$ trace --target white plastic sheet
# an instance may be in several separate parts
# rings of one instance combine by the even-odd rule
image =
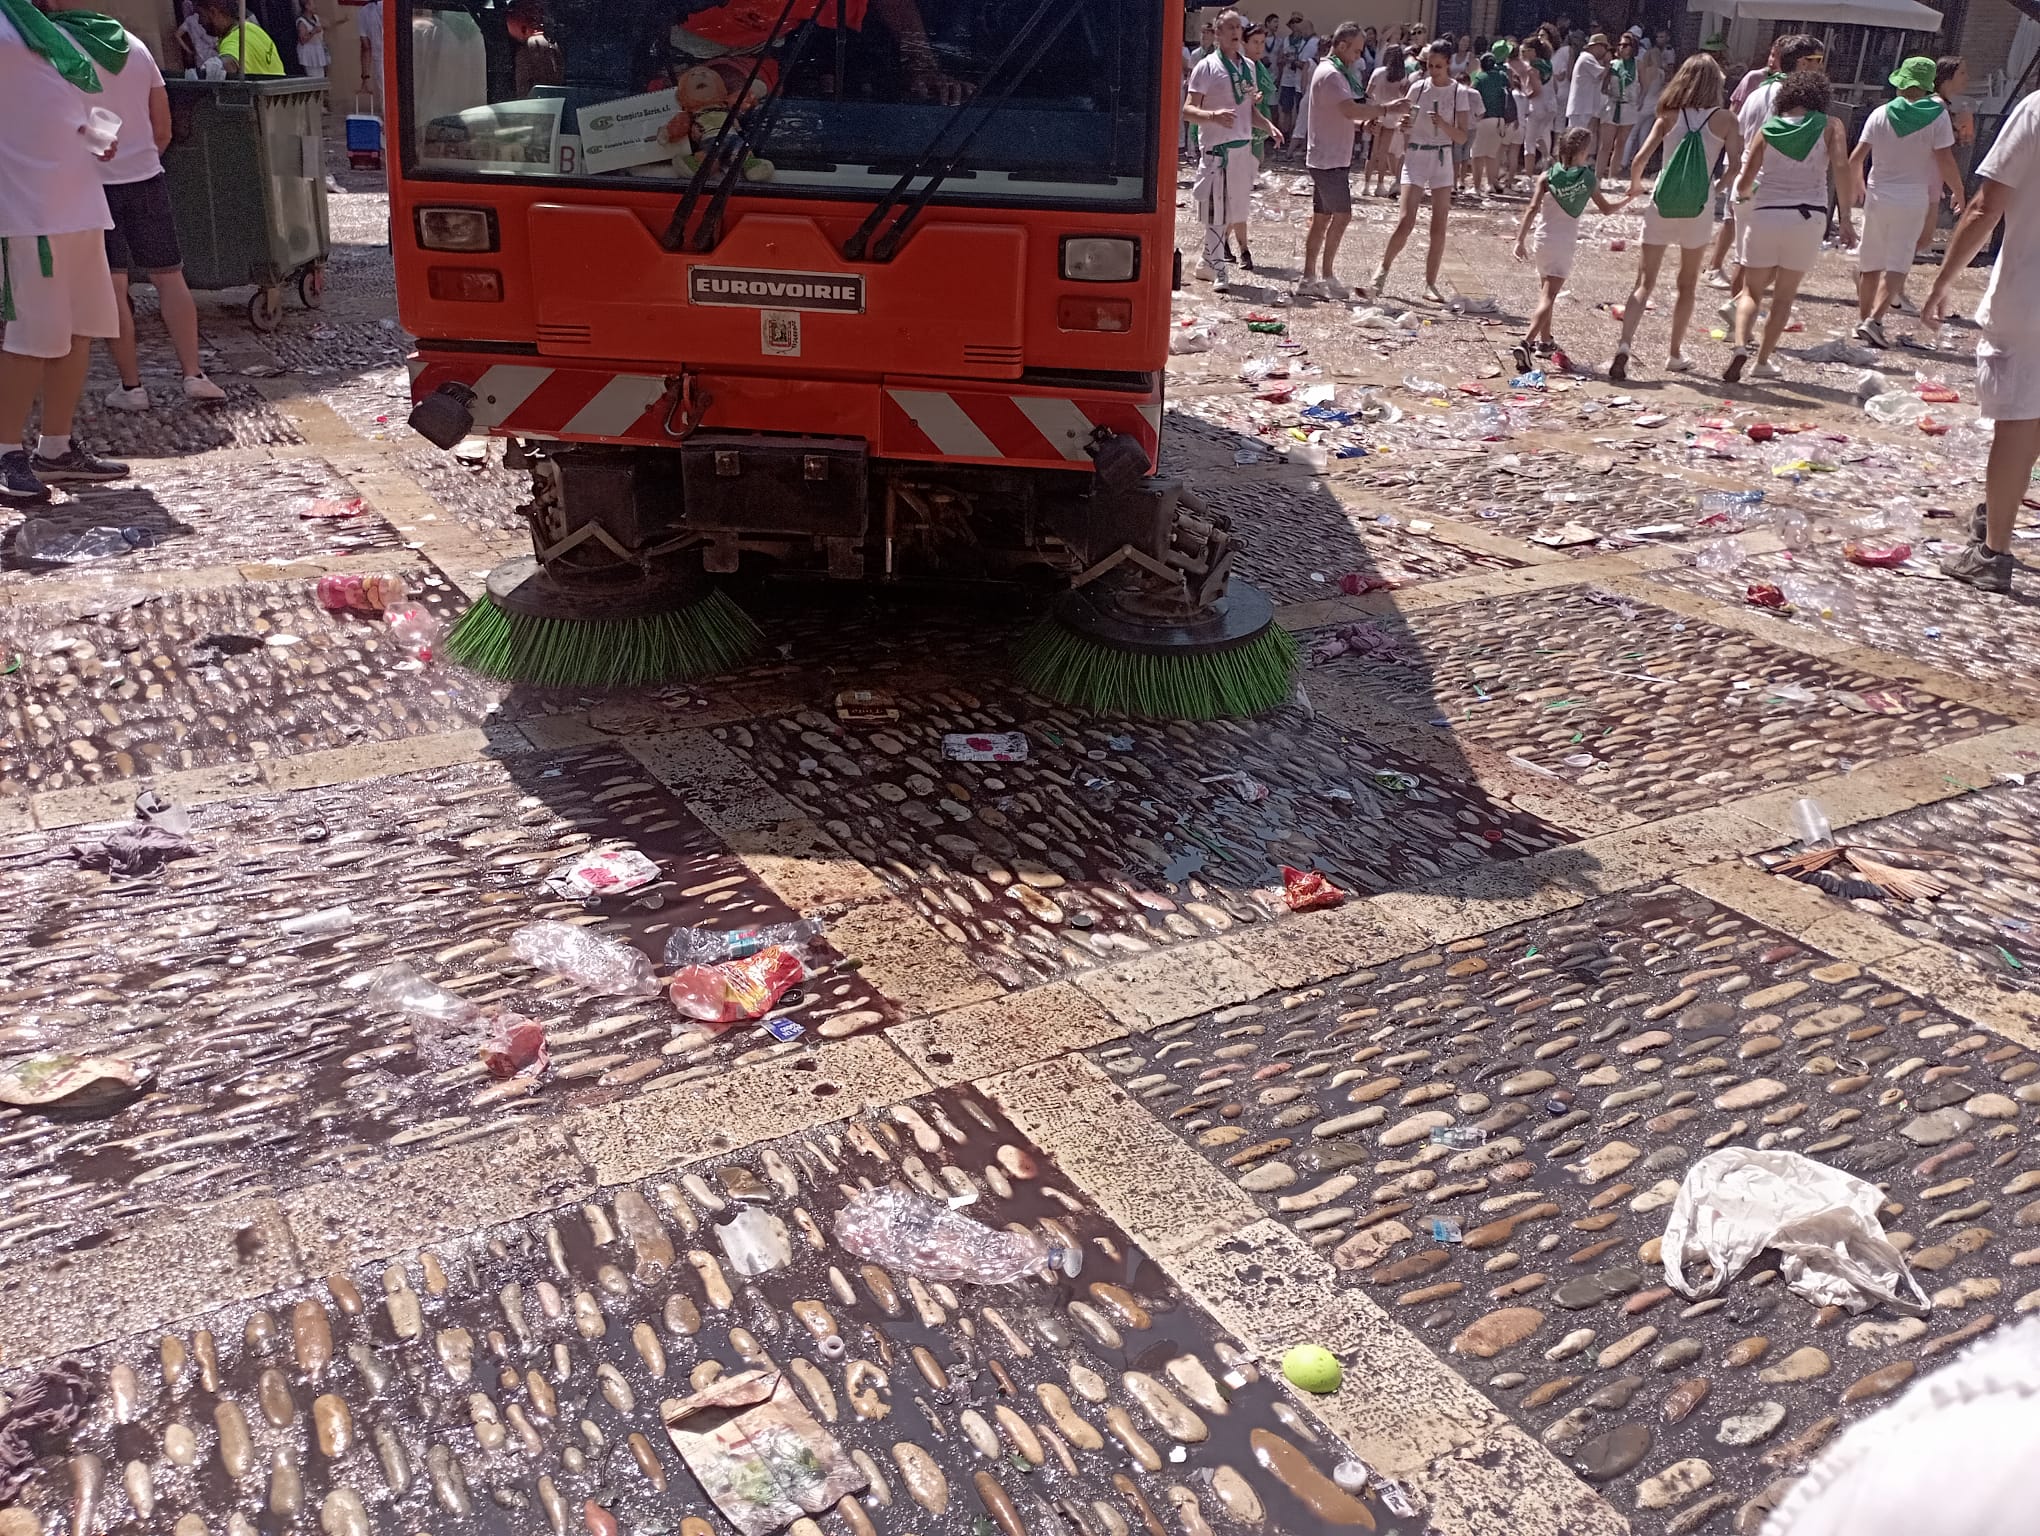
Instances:
[[[1931,1307],[1898,1250],[1885,1239],[1876,1215],[1885,1198],[1875,1184],[1790,1151],[1725,1148],[1702,1158],[1689,1169],[1672,1208],[1660,1249],[1667,1282],[1689,1298],[1715,1295],[1761,1251],[1775,1248],[1781,1255],[1780,1273],[1791,1289],[1819,1305],[1837,1304],[1857,1313],[1881,1301],[1906,1314],[1925,1314]],[[1712,1267],[1703,1280],[1690,1282],[1685,1269],[1702,1264]]]

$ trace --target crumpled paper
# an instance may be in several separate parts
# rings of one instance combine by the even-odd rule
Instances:
[[[1792,1151],[1728,1148],[1715,1151],[1691,1165],[1675,1199],[1660,1248],[1667,1282],[1684,1296],[1702,1298],[1717,1293],[1762,1251],[1775,1248],[1781,1255],[1780,1273],[1790,1289],[1812,1302],[1860,1312],[1881,1301],[1908,1315],[1925,1315],[1931,1304],[1910,1273],[1902,1254],[1885,1238],[1876,1213],[1886,1198],[1875,1184]],[[1711,1272],[1698,1282],[1687,1279],[1687,1265],[1711,1265]]]

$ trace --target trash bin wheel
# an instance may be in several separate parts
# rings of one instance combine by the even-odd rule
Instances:
[[[248,304],[247,312],[250,323],[255,330],[265,334],[274,332],[279,326],[283,308],[281,287],[262,287],[257,289]]]
[[[318,309],[322,307],[326,289],[325,269],[323,263],[314,263],[301,270],[298,276],[297,289],[302,305],[308,309]]]

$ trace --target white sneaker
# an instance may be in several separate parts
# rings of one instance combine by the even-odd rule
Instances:
[[[1681,373],[1693,371],[1695,365],[1688,359],[1682,355],[1673,355],[1667,359],[1665,366],[1668,372]]]
[[[186,399],[195,402],[220,402],[228,398],[225,390],[204,375],[186,376],[183,381],[183,392]]]
[[[1718,289],[1728,289],[1731,285],[1730,280],[1718,270],[1712,270],[1705,274],[1704,281],[1708,286]]]
[[[1863,321],[1856,326],[1854,333],[1857,338],[1876,349],[1887,349],[1889,344],[1880,319],[1872,318]]]
[[[1388,269],[1384,267],[1376,267],[1368,285],[1369,291],[1378,297],[1384,292],[1388,276]]]
[[[1750,370],[1752,377],[1768,379],[1779,379],[1784,377],[1784,371],[1774,360],[1764,359],[1754,363]]]
[[[1210,282],[1219,280],[1220,276],[1218,269],[1208,262],[1200,261],[1194,274],[1198,280]]]
[[[1320,281],[1312,278],[1303,278],[1297,283],[1294,293],[1296,298],[1301,299],[1328,297]]]
[[[1326,298],[1337,301],[1345,301],[1352,297],[1351,290],[1337,280],[1329,279],[1318,279],[1318,288],[1321,295]]]
[[[151,409],[151,403],[145,388],[139,385],[132,388],[116,387],[104,397],[105,404],[112,409],[134,413],[145,412]]]

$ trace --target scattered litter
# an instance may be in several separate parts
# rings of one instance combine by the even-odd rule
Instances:
[[[1284,1375],[1293,1385],[1319,1396],[1336,1392],[1343,1382],[1343,1369],[1336,1356],[1322,1346],[1307,1344],[1292,1347],[1284,1353],[1281,1364]]]
[[[130,553],[135,549],[150,547],[155,541],[149,530],[139,527],[94,526],[84,529],[67,529],[51,518],[30,517],[14,530],[13,553],[20,560],[48,564],[77,564]]]
[[[1889,865],[1854,847],[1814,847],[1773,864],[1772,873],[1813,885],[1841,899],[1891,899],[1901,901],[1931,901],[1947,893],[1948,885],[1934,875]]]
[[[1875,568],[1891,568],[1903,566],[1913,558],[1913,552],[1911,544],[1901,542],[1887,545],[1844,544],[1843,552],[1847,560],[1856,565]]]
[[[808,974],[801,956],[790,947],[768,946],[744,958],[719,963],[686,965],[673,976],[667,993],[675,1009],[686,1017],[706,1024],[723,1026],[763,1017]]]
[[[1280,867],[1284,885],[1283,900],[1290,911],[1300,912],[1341,906],[1346,899],[1346,893],[1329,882],[1320,872],[1299,870],[1286,864]]]
[[[493,1015],[488,1036],[478,1051],[483,1065],[493,1078],[504,1081],[525,1073],[534,1078],[544,1075],[550,1060],[545,1031],[542,1025],[526,1017],[505,1011]]]
[[[1900,1252],[1885,1237],[1877,1214],[1886,1201],[1882,1189],[1860,1178],[1792,1151],[1729,1148],[1710,1153],[1688,1169],[1673,1205],[1660,1246],[1666,1281],[1683,1296],[1699,1299],[1717,1294],[1763,1251],[1777,1250],[1780,1274],[1791,1290],[1817,1305],[1837,1305],[1858,1313],[1881,1301],[1908,1315],[1923,1315],[1931,1308]],[[1705,1265],[1704,1273],[1689,1281],[1688,1265]]]
[[[954,761],[1018,762],[1028,759],[1028,741],[1023,732],[951,734],[942,737],[943,758]]]
[[[800,954],[822,934],[820,923],[806,919],[788,923],[756,926],[730,931],[680,927],[669,934],[664,950],[664,962],[669,967],[712,964],[748,958],[770,947],[782,947]]]
[[[307,520],[339,520],[363,515],[368,509],[363,498],[340,499],[325,497],[298,497],[290,505],[297,518]]]
[[[646,996],[659,991],[650,959],[635,947],[571,924],[544,920],[519,928],[510,936],[509,949],[515,958],[540,970],[566,978],[599,995]]]
[[[153,1080],[153,1071],[118,1058],[55,1052],[31,1056],[8,1064],[0,1073],[0,1104],[55,1114],[103,1115],[112,1113],[139,1098]],[[0,1481],[12,1470],[0,1459]]]
[[[1746,588],[1745,600],[1748,605],[1775,611],[1787,611],[1791,607],[1780,588],[1773,584],[1753,584]]]
[[[1529,535],[1530,541],[1547,547],[1566,548],[1598,543],[1602,535],[1596,530],[1575,522],[1568,522],[1555,529],[1541,529]]]
[[[835,1216],[834,1236],[849,1253],[894,1273],[938,1283],[992,1286],[1013,1284],[1044,1268],[1057,1268],[1072,1279],[1081,1271],[1082,1251],[1062,1247],[1026,1230],[994,1229],[958,1213],[942,1201],[900,1187],[880,1187],[855,1195]]]
[[[39,1460],[68,1449],[68,1436],[83,1420],[94,1399],[95,1389],[77,1361],[67,1360],[42,1368],[17,1388],[0,1412],[0,1500],[10,1503],[33,1472]]]
[[[713,1381],[684,1400],[663,1403],[661,1413],[669,1438],[698,1484],[743,1536],[768,1536],[808,1516],[819,1515],[865,1488],[869,1481],[835,1439],[819,1425],[795,1393],[790,1379],[778,1371],[749,1370]],[[699,1427],[688,1427],[687,1420],[703,1414]]]
[[[594,898],[619,895],[641,888],[657,880],[660,873],[658,865],[633,846],[623,843],[610,843],[579,852],[554,869],[545,882],[548,889],[565,899],[585,901]]]
[[[411,593],[403,576],[394,574],[372,575],[336,574],[321,575],[315,586],[315,599],[328,612],[350,612],[371,615],[380,615],[405,601]]]
[[[1236,771],[1200,778],[1199,782],[1207,784],[1222,784],[1231,788],[1238,798],[1250,804],[1257,804],[1269,799],[1270,789],[1266,784],[1243,772]]]
[[[889,692],[872,689],[840,690],[835,697],[835,708],[838,720],[845,724],[864,725],[896,722],[901,716],[894,696]]]

